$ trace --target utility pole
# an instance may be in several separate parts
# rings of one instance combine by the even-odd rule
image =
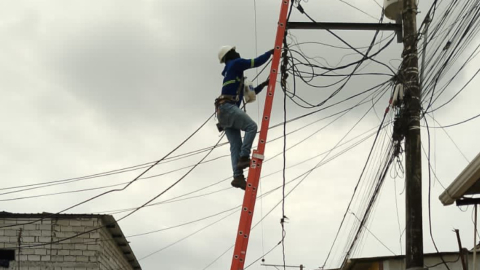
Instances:
[[[458,228],[453,231],[457,234],[456,235],[459,248],[459,253],[462,265],[462,269],[464,270],[468,270],[467,263],[464,256],[465,252],[462,246],[461,240]]]
[[[422,206],[422,184],[421,161],[421,136],[420,132],[421,92],[419,81],[417,42],[417,26],[416,21],[417,11],[416,0],[403,0],[403,18],[404,40],[403,62],[401,74],[401,79],[404,85],[405,91],[406,121],[407,124],[405,132],[406,178],[406,269],[416,269],[424,267],[423,252]]]
[[[402,56],[403,60],[402,67],[399,76],[401,82],[404,86],[405,92],[404,103],[406,128],[402,133],[405,137],[406,197],[406,269],[423,269],[424,265],[423,254],[422,187],[420,118],[421,112],[421,90],[419,82],[419,76],[417,42],[417,24],[416,22],[417,10],[416,0],[402,0],[403,4],[401,25],[398,20],[396,24],[369,24],[347,23],[318,23],[288,22],[287,29],[322,29],[353,30],[392,30],[397,32],[401,37],[401,28],[403,25],[403,38],[404,48]],[[235,267],[231,270],[237,270]]]

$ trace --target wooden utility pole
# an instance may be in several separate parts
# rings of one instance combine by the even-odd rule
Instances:
[[[465,255],[464,249],[463,249],[459,232],[458,228],[453,231],[457,234],[456,235],[459,248],[459,253],[462,265],[462,269],[464,270],[468,270],[467,263],[465,259],[464,253]]]
[[[417,42],[417,28],[416,19],[417,11],[416,0],[403,0],[403,15],[404,42],[403,61],[401,79],[404,85],[405,93],[406,118],[407,128],[405,132],[406,178],[406,269],[424,268],[423,251],[422,207],[422,184],[421,161],[421,136],[420,132],[421,92],[419,81]]]

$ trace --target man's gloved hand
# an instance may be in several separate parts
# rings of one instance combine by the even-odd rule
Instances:
[[[274,49],[270,49],[272,50],[267,51],[271,53],[272,56],[274,52]]]
[[[269,78],[267,78],[266,81],[262,82],[260,85],[262,88],[268,86],[269,82]]]

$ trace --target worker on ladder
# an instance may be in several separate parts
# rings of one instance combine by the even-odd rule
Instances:
[[[239,108],[244,98],[245,85],[243,72],[248,69],[259,67],[267,62],[273,53],[273,49],[254,59],[243,59],[237,51],[235,46],[222,46],[219,51],[218,56],[220,63],[225,63],[225,67],[221,74],[224,76],[221,94],[215,101],[215,106],[219,123],[217,125],[220,131],[224,130],[230,145],[231,158],[233,173],[233,180],[231,186],[245,190],[246,186],[245,178],[243,174],[243,170],[250,166],[250,156],[251,148],[257,132],[257,124],[244,112]],[[268,79],[253,89],[256,95],[268,84]],[[241,131],[245,131],[245,135],[242,143]]]

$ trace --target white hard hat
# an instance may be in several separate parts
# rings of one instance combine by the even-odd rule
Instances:
[[[222,46],[219,51],[218,54],[218,58],[220,62],[220,63],[224,63],[224,58],[227,53],[231,50],[235,50],[237,48],[234,46]]]

